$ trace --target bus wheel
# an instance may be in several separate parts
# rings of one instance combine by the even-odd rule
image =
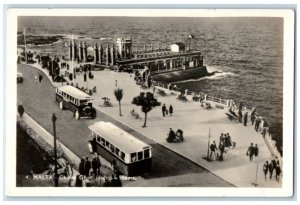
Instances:
[[[75,113],[75,117],[78,121],[80,118],[79,111],[77,110]]]
[[[88,148],[89,152],[93,154],[93,147],[91,142],[88,142]]]
[[[64,106],[63,108],[63,101],[60,101],[59,106],[60,110],[63,110]]]

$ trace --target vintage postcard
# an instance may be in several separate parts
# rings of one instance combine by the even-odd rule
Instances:
[[[6,50],[6,94],[5,102],[6,138],[5,191],[8,196],[194,196],[208,197],[231,196],[287,197],[293,195],[293,102],[294,58],[294,12],[290,10],[266,10],[134,9],[9,9],[7,17]]]

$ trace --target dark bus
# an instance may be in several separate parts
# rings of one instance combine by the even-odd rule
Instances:
[[[92,107],[92,97],[84,92],[70,85],[67,85],[56,88],[56,101],[59,102],[59,106],[60,110],[67,109],[73,112],[76,119],[78,119],[78,120],[83,117],[95,119],[93,118],[96,118],[96,112],[95,108]]]

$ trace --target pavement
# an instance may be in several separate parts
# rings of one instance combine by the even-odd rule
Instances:
[[[121,126],[129,128],[140,134],[143,139],[156,146],[158,145],[177,153],[183,157],[206,169],[214,175],[237,187],[253,187],[253,183],[257,184],[257,187],[282,187],[281,182],[276,182],[275,179],[265,181],[264,178],[262,168],[264,162],[273,158],[261,134],[257,133],[251,125],[245,126],[234,121],[230,121],[226,115],[227,110],[214,108],[210,110],[203,109],[198,102],[191,101],[183,102],[176,99],[177,96],[172,95],[162,96],[155,94],[159,102],[165,103],[167,107],[172,104],[174,111],[173,116],[162,117],[161,107],[155,108],[148,113],[147,122],[147,127],[143,128],[144,114],[140,111],[140,107],[131,104],[133,97],[138,96],[140,92],[148,91],[152,92],[152,89],[146,90],[135,84],[133,76],[127,73],[121,73],[107,70],[94,72],[93,71],[94,79],[83,82],[83,75],[77,75],[73,83],[78,83],[79,87],[87,87],[90,89],[96,86],[98,91],[93,94],[94,102],[94,106],[102,112],[113,118]],[[229,133],[233,141],[236,142],[236,147],[227,151],[223,161],[207,161],[206,159],[208,148],[208,143],[214,141],[219,142],[219,137],[221,133]],[[176,130],[179,128],[183,130],[185,139],[183,143],[169,144],[165,140],[170,127]],[[247,149],[250,143],[257,144],[260,150],[258,159],[251,163],[246,155]],[[185,184],[181,181],[179,176],[188,174],[179,172],[170,176],[165,174],[164,179],[156,179],[158,184],[163,184],[163,182],[169,179],[174,183],[174,175],[179,182],[174,184]],[[121,102],[122,116],[119,115],[119,110],[118,103],[113,93],[115,88],[121,88],[125,91]],[[113,105],[112,107],[103,107],[103,97],[109,97]],[[140,114],[140,119],[133,118],[129,112],[133,109]],[[31,66],[33,66],[44,72],[37,63]],[[195,178],[194,173],[188,173],[191,179]],[[60,86],[62,83],[51,83],[55,86]],[[73,122],[69,126],[77,126]],[[98,120],[105,120],[105,118],[100,119],[97,117]],[[78,144],[77,147],[78,151],[80,147]],[[179,162],[177,166],[182,166]],[[155,180],[150,182],[155,184]],[[148,183],[145,179],[144,184]],[[49,73],[45,72],[46,76]],[[186,182],[190,180],[185,179]]]

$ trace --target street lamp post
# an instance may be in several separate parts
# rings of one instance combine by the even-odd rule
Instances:
[[[256,169],[255,182],[251,184],[256,187],[257,186],[258,186],[257,182],[258,168],[258,161],[256,158]]]
[[[207,160],[209,160],[209,153],[210,139],[210,127],[209,129],[209,133],[208,142],[207,155]]]
[[[57,119],[54,113],[53,112],[52,119],[53,124],[54,140],[54,163],[55,167],[54,171],[55,175],[54,180],[55,178],[55,187],[58,187],[58,179],[57,164],[57,155],[56,140],[56,127],[55,123]]]

